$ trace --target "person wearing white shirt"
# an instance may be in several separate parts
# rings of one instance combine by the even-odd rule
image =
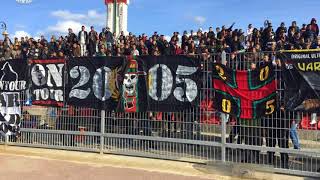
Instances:
[[[253,34],[253,31],[254,29],[251,23],[250,25],[249,23],[248,28],[246,32],[246,42],[250,41]]]
[[[248,37],[250,35],[252,35],[253,31],[254,28],[253,28],[252,24],[249,24],[248,26],[247,33]]]
[[[136,45],[133,45],[132,48],[131,54],[134,56],[139,56],[140,53],[139,52],[136,48]]]
[[[79,32],[78,36],[79,40],[78,38],[80,45],[81,52],[80,54],[81,56],[85,56],[86,55],[86,51],[88,42],[88,34],[86,30],[85,32],[85,26],[82,26],[82,30]]]

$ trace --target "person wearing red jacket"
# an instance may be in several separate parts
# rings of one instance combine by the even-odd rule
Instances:
[[[313,17],[310,24],[311,28],[310,26],[312,32],[313,31],[316,35],[317,37],[319,34],[319,28],[316,22],[316,19],[314,18]]]

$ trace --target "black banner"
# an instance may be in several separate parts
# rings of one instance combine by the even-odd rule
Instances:
[[[122,78],[121,85],[122,83],[121,90],[121,101],[120,101],[118,110],[120,111],[129,112],[143,112],[147,111],[148,106],[147,91],[147,86],[145,66],[144,61],[135,57],[129,55],[125,70],[124,70],[121,80]]]
[[[281,55],[284,61],[283,71],[283,75],[285,82],[285,108],[288,110],[304,111],[313,112],[320,112],[320,51],[294,51],[292,52],[283,52]]]
[[[276,109],[276,88],[275,73],[274,68],[271,62],[270,63],[266,63],[260,67],[254,70],[244,71],[238,71],[228,68],[222,64],[218,64],[214,63],[213,66],[214,71],[213,71],[214,99],[214,106],[218,111],[234,115],[236,117],[243,119],[255,119],[267,115],[272,114]]]
[[[12,135],[17,136],[20,134],[21,114],[20,97],[20,93],[18,92],[2,92],[0,95],[0,133],[3,135]]]
[[[32,104],[36,105],[59,106],[63,106],[64,98],[64,81],[65,63],[65,59],[52,59],[48,60],[30,60],[31,66],[30,75],[32,83],[31,91],[32,97]]]
[[[146,67],[147,79],[148,106],[148,110],[153,111],[163,111],[172,112],[179,111],[187,109],[191,107],[195,104],[199,102],[199,97],[201,85],[201,78],[200,63],[199,59],[194,58],[185,56],[142,56],[137,58],[142,61],[143,61]]]
[[[120,95],[118,84],[119,74],[123,73],[122,72],[122,68],[124,63],[124,58],[120,57],[88,57],[84,58],[76,58],[68,60],[67,63],[68,82],[66,86],[66,100],[67,104],[77,106],[88,107],[92,108],[109,110],[113,110],[117,108]]]
[[[21,91],[26,90],[27,86],[28,66],[26,60],[22,59],[16,59],[14,60],[9,60],[0,62],[0,133],[3,135],[11,135],[18,136],[20,133],[20,122],[21,112],[20,99]]]
[[[16,60],[12,60],[2,61],[0,63],[0,92],[17,92],[25,90],[27,86],[26,84],[28,77],[27,79],[28,73],[28,66],[26,60],[20,59],[14,59]]]

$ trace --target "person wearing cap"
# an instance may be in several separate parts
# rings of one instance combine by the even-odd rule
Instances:
[[[317,37],[319,34],[319,28],[316,22],[316,20],[317,19],[313,18],[312,19],[309,25],[310,25],[310,30],[314,32]]]

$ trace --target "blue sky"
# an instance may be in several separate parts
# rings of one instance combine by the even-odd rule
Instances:
[[[128,30],[136,34],[146,33],[150,35],[155,31],[165,35],[170,35],[175,31],[180,31],[202,28],[207,30],[209,26],[215,27],[225,25],[227,26],[236,21],[235,28],[241,28],[245,30],[248,24],[251,23],[256,27],[262,27],[264,20],[270,19],[274,26],[280,24],[283,20],[288,26],[292,20],[296,20],[299,26],[303,23],[309,23],[310,19],[314,17],[318,19],[319,15],[320,0],[270,0],[266,1],[254,0],[163,0],[131,0],[129,5]],[[27,34],[38,37],[42,34],[48,36],[52,34],[59,35],[66,33],[69,26],[73,27],[76,32],[81,23],[87,26],[94,25],[99,31],[106,22],[106,8],[104,4],[104,0],[33,0],[32,4],[24,5],[19,4],[14,0],[3,0],[1,4],[0,21],[5,21],[8,27],[8,31],[12,36],[17,35]]]

